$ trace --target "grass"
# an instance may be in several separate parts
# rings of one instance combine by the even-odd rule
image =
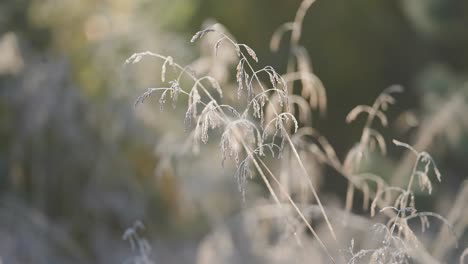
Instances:
[[[197,42],[211,36],[212,40],[209,44],[218,60],[230,60],[217,55],[225,50],[237,54],[237,64],[233,83],[225,83],[210,76],[198,76],[190,67],[178,64],[175,58],[147,51],[133,54],[125,64],[139,63],[144,57],[152,57],[162,61],[161,80],[166,86],[147,89],[135,102],[135,108],[151,96],[157,95],[162,109],[168,99],[175,108],[181,96],[185,96],[186,110],[184,120],[187,130],[187,144],[195,152],[219,134],[219,146],[223,161],[232,160],[237,169],[235,174],[240,192],[246,205],[256,209],[240,213],[252,215],[242,227],[253,231],[243,240],[250,245],[248,256],[241,255],[246,264],[252,257],[258,261],[268,263],[285,263],[284,256],[295,259],[299,263],[309,263],[312,256],[317,262],[330,263],[439,263],[451,248],[447,248],[433,257],[429,243],[420,237],[430,225],[430,218],[438,219],[453,235],[456,247],[457,233],[453,225],[458,219],[454,217],[447,219],[437,213],[417,211],[415,192],[420,191],[432,194],[434,182],[440,182],[443,177],[429,153],[417,150],[409,144],[393,139],[393,144],[406,149],[409,154],[414,154],[415,160],[409,156],[403,161],[412,160],[413,168],[411,174],[404,177],[409,179],[405,187],[388,183],[381,176],[363,170],[362,162],[370,160],[377,152],[385,156],[388,150],[387,140],[376,127],[385,127],[390,123],[385,112],[396,100],[395,95],[403,92],[402,86],[394,85],[384,90],[371,106],[361,105],[351,110],[346,118],[346,123],[351,123],[362,115],[367,115],[360,139],[341,161],[330,142],[313,127],[311,120],[315,112],[325,113],[328,104],[325,89],[319,78],[313,73],[307,50],[300,45],[303,20],[314,0],[304,0],[298,9],[295,19],[282,25],[273,35],[270,45],[273,51],[277,50],[290,30],[289,45],[289,58],[285,74],[280,74],[271,66],[257,67],[259,60],[254,50],[247,45],[238,42],[218,24],[200,31],[192,37],[191,42]],[[320,169],[311,169],[310,164],[331,168],[347,179],[348,186],[343,207],[327,205],[316,183],[320,175]],[[261,204],[262,197],[245,197],[248,181],[258,176],[269,193],[266,203]],[[224,244],[214,243],[211,254],[236,254],[230,241],[232,235],[222,231]],[[362,194],[362,209],[371,211],[368,217],[354,215],[356,190]],[[208,257],[210,249],[209,240],[200,249],[200,263],[209,263]],[[437,245],[450,238],[440,234],[431,245]],[[417,234],[412,219],[420,219],[422,231]],[[269,162],[272,158],[279,159],[280,166],[274,166]],[[134,227],[127,237],[132,241],[132,234],[136,234]],[[267,229],[263,234],[255,229]]]

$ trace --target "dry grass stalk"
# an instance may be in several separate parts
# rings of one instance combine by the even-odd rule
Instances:
[[[238,100],[244,102],[245,109],[241,111],[230,105],[221,103],[224,83],[208,75],[199,78],[189,66],[182,67],[170,57],[148,52],[133,54],[125,63],[138,63],[145,56],[151,56],[164,61],[161,70],[161,78],[164,83],[168,64],[180,73],[175,80],[169,82],[170,87],[150,88],[137,99],[135,105],[142,103],[152,94],[161,92],[159,101],[162,107],[167,96],[171,97],[174,107],[180,93],[188,97],[188,104],[185,116],[185,123],[188,130],[193,127],[188,137],[195,150],[201,142],[207,144],[212,130],[221,130],[220,146],[224,161],[232,157],[237,168],[235,175],[244,201],[247,180],[258,175],[267,188],[275,204],[280,210],[289,233],[295,237],[297,245],[303,246],[302,230],[308,230],[331,261],[335,264],[335,255],[330,248],[337,246],[337,235],[318,193],[317,188],[305,163],[310,161],[329,166],[338,172],[348,180],[345,209],[348,214],[352,211],[355,189],[363,193],[362,209],[371,209],[371,216],[375,215],[377,209],[389,217],[387,224],[379,227],[385,234],[378,248],[357,250],[353,239],[348,250],[350,256],[347,263],[354,263],[362,259],[369,259],[370,263],[405,263],[411,257],[431,264],[435,260],[424,248],[407,223],[413,219],[419,219],[423,233],[429,226],[429,218],[437,218],[453,231],[451,223],[440,215],[428,212],[416,212],[413,182],[418,179],[420,189],[431,194],[433,187],[429,175],[434,174],[440,183],[442,176],[428,152],[419,152],[408,144],[394,140],[395,145],[407,148],[416,158],[407,188],[389,186],[380,176],[359,171],[361,160],[377,148],[384,156],[387,151],[385,139],[373,126],[376,120],[384,127],[389,124],[385,112],[396,101],[392,94],[403,91],[400,86],[391,86],[378,96],[372,106],[361,105],[350,111],[345,120],[349,123],[365,113],[367,117],[360,140],[349,152],[341,163],[330,143],[311,127],[312,109],[317,109],[324,114],[326,107],[326,93],[320,80],[315,76],[306,50],[299,45],[303,18],[314,0],[304,0],[296,15],[294,22],[286,23],[275,32],[271,42],[272,49],[277,50],[285,32],[291,29],[290,48],[291,56],[289,60],[286,74],[280,75],[270,65],[256,71],[252,62],[259,62],[255,51],[247,45],[238,43],[226,33],[216,30],[216,26],[197,32],[190,41],[194,42],[209,35],[217,35],[213,42],[215,47],[210,49],[216,56],[220,50],[231,49],[237,56],[236,76]],[[305,212],[298,205],[298,201],[309,202],[313,199],[333,241],[328,244],[312,225]],[[281,158],[283,166],[279,178],[264,160],[268,156]],[[292,83],[297,80],[302,81],[301,95],[291,94]],[[194,85],[186,92],[180,85],[182,77],[187,77]],[[293,165],[297,170],[297,181],[302,186],[296,187],[290,182]],[[260,75],[270,78],[270,84],[261,83]],[[287,211],[283,202],[292,208],[293,213]]]

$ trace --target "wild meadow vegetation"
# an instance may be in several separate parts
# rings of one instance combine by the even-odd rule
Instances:
[[[282,44],[288,47],[289,55],[285,72],[279,72],[271,66],[259,66],[260,59],[252,48],[238,40],[219,24],[210,25],[195,34],[190,41],[212,51],[207,53],[204,68],[215,72],[220,66],[226,75],[224,83],[209,75],[210,71],[198,72],[190,65],[182,65],[177,62],[177,56],[163,55],[147,51],[134,54],[125,61],[126,66],[137,63],[144,59],[154,59],[161,62],[161,87],[148,88],[135,102],[136,108],[150,97],[157,97],[162,112],[170,103],[175,108],[180,99],[186,104],[184,121],[186,134],[181,152],[198,154],[203,146],[214,141],[222,157],[222,165],[228,162],[234,163],[235,176],[243,205],[234,228],[224,223],[202,242],[197,263],[438,263],[445,260],[455,252],[459,252],[460,233],[466,227],[466,202],[468,198],[468,187],[466,183],[452,198],[452,206],[447,216],[419,210],[417,193],[432,194],[436,185],[447,177],[424,147],[383,136],[382,131],[391,123],[386,113],[406,93],[401,85],[393,85],[382,90],[373,103],[366,105],[359,105],[349,111],[345,122],[349,124],[364,120],[360,137],[346,155],[339,157],[327,137],[314,128],[314,119],[325,116],[328,108],[335,106],[327,100],[326,89],[313,69],[308,51],[301,43],[305,17],[315,0],[303,0],[293,20],[282,24],[273,34],[270,44],[271,51],[277,51]],[[344,203],[326,201],[327,193],[317,188],[317,182],[328,175],[321,173],[324,167],[330,168],[346,179],[347,186]],[[402,179],[403,184],[397,184],[391,179],[386,179],[368,169],[375,156],[383,156],[397,148],[401,148],[403,157],[393,168],[396,177]],[[264,192],[249,195],[248,189],[250,181],[255,181],[265,188]],[[143,251],[136,262],[151,263]],[[468,251],[463,251],[459,258],[461,264]],[[406,126],[411,126],[411,118],[403,121]],[[228,69],[233,60],[237,65],[234,69]]]
[[[241,0],[235,1],[209,0],[118,0],[106,1],[0,0],[0,264],[99,263],[162,263],[166,264],[261,263],[468,263],[468,181],[466,176],[468,148],[468,2],[455,0],[340,1],[336,0]]]

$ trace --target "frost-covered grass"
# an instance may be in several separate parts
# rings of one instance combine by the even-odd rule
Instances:
[[[366,119],[360,139],[344,157],[338,157],[331,142],[313,127],[312,118],[318,113],[325,113],[333,104],[327,102],[326,91],[321,81],[313,72],[307,50],[300,43],[304,17],[314,1],[304,0],[298,10],[295,19],[280,26],[273,36],[270,45],[273,51],[278,50],[280,44],[288,42],[289,58],[285,73],[280,73],[271,66],[258,67],[260,59],[248,45],[237,41],[218,23],[196,33],[191,40],[211,49],[211,53],[194,66],[178,64],[176,56],[163,55],[147,51],[134,54],[126,60],[126,65],[137,63],[147,56],[161,61],[161,87],[148,88],[135,102],[136,108],[151,96],[157,96],[162,110],[169,99],[176,108],[182,96],[186,104],[184,121],[187,133],[185,147],[181,151],[198,154],[202,145],[217,142],[223,163],[232,161],[236,168],[235,176],[245,209],[233,223],[220,226],[200,245],[198,263],[311,263],[439,263],[457,243],[457,233],[453,224],[462,218],[462,214],[448,219],[436,213],[418,211],[415,192],[433,193],[433,184],[444,180],[444,172],[439,170],[430,154],[398,140],[385,138],[379,130],[391,123],[385,113],[404,91],[400,85],[390,86],[379,95],[372,105],[360,105],[351,110],[346,118],[347,124],[365,115]],[[370,162],[375,155],[386,155],[389,149],[399,147],[412,154],[413,168],[404,186],[392,185],[379,175],[365,170],[364,162]],[[322,167],[332,168],[347,180],[348,186],[343,206],[326,201],[327,193],[322,193],[317,183],[322,177]],[[269,196],[248,195],[248,181],[258,177]],[[364,216],[355,215],[355,196],[358,191],[362,197],[362,209],[370,212]],[[439,236],[434,231],[425,233],[433,219],[441,222]],[[442,243],[452,244],[434,256],[432,248]],[[136,234],[133,227],[126,237],[133,243],[132,234]],[[463,210],[460,204],[454,204],[452,211]],[[464,200],[466,185],[457,198]],[[416,230],[415,219],[420,221],[421,231]],[[203,74],[215,72],[218,78]],[[146,259],[146,246],[140,257]],[[230,71],[235,71],[231,79]],[[450,230],[451,236],[444,234]],[[389,141],[394,143],[387,147]]]

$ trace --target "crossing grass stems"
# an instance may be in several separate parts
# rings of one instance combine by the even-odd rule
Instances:
[[[412,259],[426,263],[438,263],[437,259],[431,255],[410,227],[409,222],[416,218],[420,220],[422,231],[430,227],[430,217],[439,220],[457,237],[452,225],[456,219],[448,220],[438,214],[430,212],[418,212],[416,208],[414,181],[418,181],[419,190],[432,194],[434,182],[440,182],[443,177],[429,153],[417,150],[407,143],[393,140],[393,144],[414,154],[415,162],[406,188],[390,185],[378,175],[360,171],[360,163],[376,150],[385,156],[387,149],[386,140],[374,124],[378,121],[384,128],[389,122],[385,112],[396,100],[396,96],[404,90],[398,84],[385,89],[370,106],[360,105],[351,110],[346,118],[346,123],[351,123],[362,115],[368,115],[360,139],[341,162],[327,138],[313,128],[311,120],[314,111],[325,114],[327,106],[326,92],[320,79],[314,74],[307,51],[300,43],[304,16],[315,0],[304,0],[300,6],[293,21],[285,23],[274,32],[270,45],[272,51],[277,51],[284,38],[289,37],[289,57],[285,74],[279,74],[271,65],[257,69],[259,58],[251,47],[237,41],[218,24],[197,32],[190,41],[196,42],[210,34],[217,36],[212,50],[216,57],[220,49],[232,49],[237,56],[235,81],[237,102],[223,102],[225,91],[223,85],[212,76],[198,76],[191,67],[178,64],[173,57],[147,51],[134,54],[126,60],[125,65],[139,63],[145,56],[161,60],[161,82],[168,85],[161,87],[149,88],[134,101],[136,108],[149,97],[158,94],[161,111],[168,99],[175,108],[181,95],[187,98],[187,106],[184,121],[187,129],[188,141],[194,151],[199,149],[201,144],[211,140],[213,130],[221,132],[219,146],[224,160],[233,159],[237,169],[235,174],[240,192],[245,202],[246,189],[248,180],[258,176],[266,187],[273,202],[280,213],[287,232],[294,238],[296,245],[304,250],[304,233],[308,230],[331,263],[358,263],[365,260],[369,263],[408,263]],[[311,171],[305,166],[311,162],[311,158],[315,163],[328,166],[347,179],[348,183],[344,212],[352,214],[355,190],[363,193],[363,209],[370,209],[370,217],[381,215],[387,217],[387,222],[375,224],[370,231],[383,236],[376,247],[358,249],[353,237],[347,250],[340,248],[340,241],[343,237],[337,231],[329,214],[330,210],[323,204]],[[305,203],[315,204],[325,224],[327,232],[320,235],[303,208]],[[140,244],[136,231],[140,224],[126,232],[125,236],[141,254],[140,258],[148,262],[147,247]],[[280,174],[269,166],[267,160],[270,156],[282,160]],[[298,166],[298,172],[291,173],[292,163]],[[303,184],[291,184],[292,177]],[[191,82],[190,90],[181,86]],[[460,259],[461,263],[467,254],[466,249]],[[176,77],[166,82],[168,76]]]

